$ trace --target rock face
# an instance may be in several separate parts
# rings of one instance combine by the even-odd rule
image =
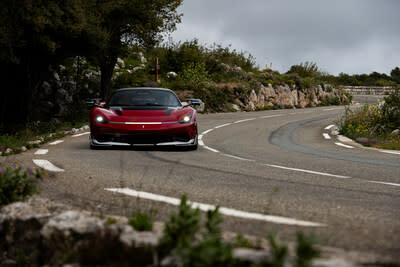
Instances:
[[[78,262],[84,265],[112,264],[117,266],[119,262],[124,266],[128,261],[133,266],[144,266],[154,263],[153,256],[159,244],[160,235],[153,232],[138,232],[126,224],[118,223],[110,225],[105,221],[84,212],[72,211],[61,212],[47,201],[39,199],[39,203],[14,203],[1,209],[0,218],[0,250],[6,253],[8,259],[4,259],[4,254],[0,254],[0,262],[17,258],[21,250],[33,265],[61,265],[66,262]]]
[[[253,111],[257,109],[278,108],[301,108],[317,106],[323,104],[328,104],[333,99],[337,99],[337,103],[343,104],[344,103],[348,103],[349,99],[347,97],[341,90],[333,89],[334,88],[324,89],[321,85],[305,89],[296,88],[296,86],[280,85],[274,87],[270,84],[267,86],[261,85],[261,88],[257,91],[253,89],[248,95],[244,104],[246,110]]]

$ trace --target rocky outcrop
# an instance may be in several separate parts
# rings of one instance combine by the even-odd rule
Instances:
[[[269,83],[267,87],[262,85],[258,92],[254,89],[249,93],[244,104],[246,110],[253,111],[258,109],[279,108],[299,108],[312,107],[320,105],[326,105],[331,103],[344,104],[349,102],[349,100],[345,94],[340,90],[329,87],[328,89],[324,89],[321,85],[305,89],[300,89],[295,86],[283,85],[279,85],[274,87]]]

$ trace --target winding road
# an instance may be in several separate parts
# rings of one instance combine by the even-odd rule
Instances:
[[[90,151],[87,133],[65,138],[62,143],[42,146],[40,152],[33,150],[18,156],[18,160],[34,165],[32,160],[38,160],[43,164],[50,164],[58,169],[42,182],[42,196],[106,214],[130,215],[133,210],[151,211],[156,210],[156,219],[165,220],[174,209],[178,199],[184,194],[199,207],[204,210],[219,205],[224,216],[224,229],[264,237],[271,232],[279,232],[282,238],[292,239],[296,231],[313,232],[319,235],[322,244],[360,253],[372,253],[390,261],[400,263],[400,154],[363,148],[339,140],[331,133],[331,129],[344,111],[344,107],[319,107],[319,108],[199,115],[200,145],[198,151],[156,150],[151,147],[119,148]]]

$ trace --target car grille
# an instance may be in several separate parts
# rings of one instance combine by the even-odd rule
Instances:
[[[187,142],[191,139],[190,138],[188,134],[166,135],[124,135],[118,136],[106,134],[102,134],[104,135],[101,135],[96,139],[100,142],[114,142],[134,144],[153,144],[169,142]]]

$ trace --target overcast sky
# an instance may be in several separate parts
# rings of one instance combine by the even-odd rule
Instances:
[[[196,38],[203,44],[210,45],[214,43],[225,45],[231,44],[232,48],[252,54],[257,60],[257,64],[262,68],[272,62],[272,68],[281,72],[286,72],[292,65],[307,61],[313,61],[323,70],[336,75],[341,72],[352,74],[359,73],[368,73],[375,71],[389,73],[395,67],[400,65],[400,0],[246,0],[185,0],[179,10],[183,14],[182,21],[172,35],[174,41],[184,41]]]

